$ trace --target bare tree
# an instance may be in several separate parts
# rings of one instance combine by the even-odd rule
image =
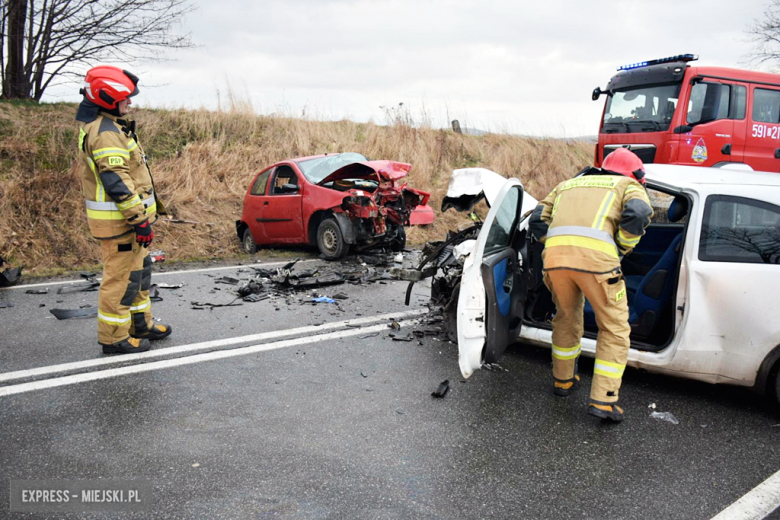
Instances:
[[[70,81],[83,76],[83,68],[105,61],[132,63],[141,60],[161,60],[160,50],[192,47],[189,35],[174,34],[173,28],[183,16],[195,9],[189,0],[0,0],[0,78],[2,82],[2,97],[10,99],[40,99],[46,89],[59,80]]]
[[[754,44],[754,49],[750,56],[751,60],[757,63],[780,61],[780,0],[773,0],[767,7],[762,17],[754,21],[754,24],[750,27],[746,31]]]

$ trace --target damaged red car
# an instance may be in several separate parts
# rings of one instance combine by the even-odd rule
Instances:
[[[236,230],[245,252],[252,253],[261,245],[304,244],[316,245],[324,257],[331,260],[343,257],[352,249],[357,250],[383,246],[399,252],[406,246],[405,226],[431,224],[435,214],[427,203],[431,194],[407,186],[403,180],[412,168],[409,164],[385,160],[371,161],[358,153],[339,153],[297,158],[281,161],[257,174],[250,185],[244,199],[242,218],[236,222]]]

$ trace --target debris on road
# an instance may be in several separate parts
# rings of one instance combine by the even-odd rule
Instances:
[[[49,290],[49,288],[45,288],[47,289],[29,289],[25,291],[26,294],[43,295],[48,294]]]
[[[650,414],[650,417],[659,420],[669,422],[675,425],[679,425],[679,420],[670,412],[659,412],[655,411]]]
[[[650,403],[652,404],[648,405],[648,408],[654,410],[656,409],[656,404],[654,403]]]
[[[70,286],[65,286],[61,287],[57,290],[57,294],[64,294],[78,292],[93,292],[98,290],[101,282],[96,279],[96,274],[92,273],[81,273],[80,276],[85,279],[84,283],[75,284]]]
[[[397,336],[392,333],[388,335],[393,339],[391,340],[395,341],[410,342],[414,340],[414,335],[401,336]]]
[[[154,286],[153,285],[150,291],[150,301],[155,302],[163,301],[163,299],[160,295],[159,290]]]
[[[243,301],[248,302],[257,302],[265,300],[270,298],[270,295],[267,295],[261,296],[257,294],[249,294],[243,297]]]
[[[153,287],[157,287],[163,289],[176,289],[181,288],[185,285],[183,283],[175,284],[159,283],[155,283],[157,284],[153,284]]]
[[[0,287],[6,287],[11,286],[17,284],[21,276],[22,268],[10,268],[10,267],[0,272]],[[7,263],[0,255],[0,268]]]
[[[443,380],[438,387],[434,392],[430,395],[435,398],[443,398],[449,390],[449,380]]]
[[[164,251],[158,250],[154,250],[156,251],[150,251],[149,254],[150,259],[152,263],[155,263],[164,262],[166,257]]]
[[[399,323],[394,318],[390,324],[388,324],[389,329],[390,328],[396,330],[400,330],[401,327]]]
[[[326,297],[322,296],[324,297],[317,297],[310,300],[314,303],[324,303],[335,304],[336,300],[332,298]]]
[[[358,339],[365,339],[373,337],[379,336],[379,334],[380,333],[377,332],[373,333],[361,336],[358,336]]]
[[[232,285],[237,285],[240,281],[239,279],[225,276],[214,280],[215,283],[217,283]]]
[[[87,308],[71,309],[50,309],[50,312],[59,320],[65,320],[75,318],[88,318],[97,316],[97,307],[85,307]]]
[[[6,301],[0,301],[0,308],[10,308],[15,306],[11,303]]]
[[[215,303],[205,302],[191,301],[192,309],[197,310],[211,309],[220,307],[239,306],[243,303],[236,303],[239,298],[234,298],[231,302],[227,303]]]

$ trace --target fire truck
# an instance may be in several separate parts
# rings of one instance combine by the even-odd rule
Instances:
[[[727,68],[694,66],[697,55],[686,54],[621,66],[604,91],[597,87],[591,94],[595,102],[603,93],[607,96],[595,152],[595,165],[599,165],[608,154],[620,147],[628,148],[639,156],[644,163],[664,163],[685,165],[741,168],[780,173],[780,75],[768,73]]]

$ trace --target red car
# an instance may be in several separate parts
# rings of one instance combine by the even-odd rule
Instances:
[[[340,153],[298,158],[281,161],[266,169],[255,176],[245,196],[242,217],[236,224],[237,233],[246,253],[254,253],[258,245],[285,244],[315,244],[326,259],[338,259],[347,254],[351,247],[360,250],[375,246],[386,246],[395,251],[402,250],[406,242],[405,225],[433,223],[434,211],[427,204],[430,194],[407,187],[402,180],[410,171],[412,165],[387,160],[371,161],[358,153]]]

